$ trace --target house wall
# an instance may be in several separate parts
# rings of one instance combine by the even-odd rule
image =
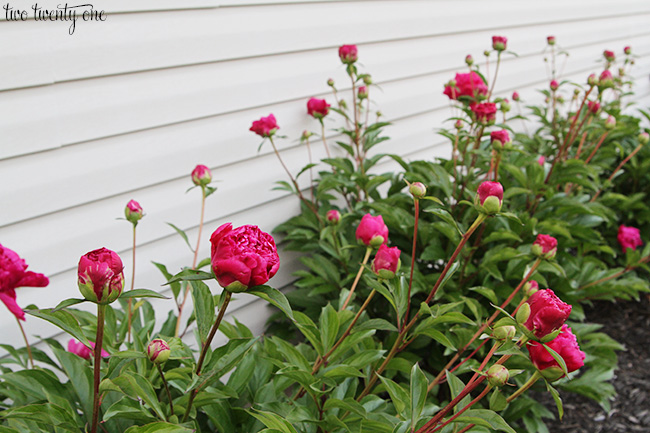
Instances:
[[[520,56],[505,55],[496,92],[507,96],[516,89],[526,102],[540,99],[535,89],[547,87],[548,77],[542,57],[546,35],[556,35],[559,45],[571,54],[562,66],[563,78],[583,82],[586,76],[603,68],[596,60],[607,47],[620,54],[624,45],[631,45],[638,58],[632,74],[637,80],[635,100],[643,107],[650,105],[650,2],[639,0],[510,1],[448,0],[343,1],[253,0],[109,0],[92,2],[96,10],[106,10],[106,22],[76,22],[74,34],[69,36],[69,22],[7,22],[0,9],[0,132],[0,243],[20,253],[34,270],[52,278],[48,288],[21,288],[18,293],[19,305],[53,306],[66,297],[78,297],[75,268],[82,253],[103,246],[119,252],[125,262],[127,282],[131,274],[131,232],[129,223],[119,220],[129,199],[140,201],[147,215],[137,228],[136,286],[165,291],[163,278],[150,262],[164,262],[172,272],[191,262],[191,253],[166,222],[171,222],[185,230],[193,241],[197,237],[200,202],[199,190],[186,191],[190,184],[189,172],[199,163],[210,166],[219,189],[208,201],[200,257],[209,256],[209,234],[222,223],[255,224],[268,232],[299,210],[296,198],[272,189],[274,182],[286,178],[269,145],[258,151],[259,138],[248,131],[251,121],[273,112],[288,139],[278,141],[282,157],[294,173],[306,163],[306,149],[295,140],[304,129],[318,130],[317,123],[306,115],[305,102],[310,96],[329,97],[326,79],[333,78],[344,91],[348,89],[345,73],[337,57],[337,46],[346,43],[358,44],[361,63],[379,87],[372,89],[372,96],[391,125],[385,131],[393,138],[377,147],[378,152],[397,153],[408,159],[431,158],[449,153],[449,144],[434,132],[450,114],[447,98],[442,95],[443,84],[464,68],[464,56],[470,52],[478,62],[495,33],[509,37],[509,48]],[[260,333],[270,310],[250,295],[238,295],[229,313]],[[1,343],[22,344],[14,319],[0,306]],[[297,264],[296,255],[283,253],[281,271],[271,282],[279,289],[288,286]],[[26,333],[43,337],[56,335],[57,329],[35,318],[27,318]],[[153,301],[161,316],[174,305],[172,300]],[[10,1],[13,7],[29,8],[32,1]],[[38,4],[51,9],[58,3],[48,0]],[[317,156],[324,154],[320,146],[313,146]]]

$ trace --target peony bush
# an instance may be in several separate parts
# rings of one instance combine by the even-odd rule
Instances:
[[[542,102],[522,109],[517,91],[511,97],[519,112],[515,115],[508,99],[494,93],[502,58],[509,55],[507,37],[494,35],[484,63],[496,62],[492,76],[468,54],[466,71],[459,71],[441,90],[450,100],[450,128],[438,131],[450,141],[450,159],[405,161],[397,155],[374,153],[389,126],[372,108],[373,78],[358,68],[361,54],[355,45],[340,46],[338,56],[350,80],[342,89],[329,79],[330,99],[308,99],[306,114],[316,120],[319,131],[305,131],[300,139],[307,146],[308,164],[295,176],[283,162],[275,144],[280,126],[273,113],[252,122],[250,130],[271,146],[289,178],[277,187],[295,193],[303,211],[275,229],[281,247],[299,252],[304,268],[296,272],[295,290],[283,293],[270,285],[281,265],[274,237],[253,225],[223,224],[210,235],[211,257],[199,258],[206,201],[215,191],[210,168],[198,164],[189,177],[201,194],[200,232],[193,246],[186,233],[171,224],[192,251],[192,264],[173,275],[164,264],[154,263],[170,287],[173,309],[165,319],[157,318],[147,298],[165,298],[157,291],[136,288],[134,268],[130,284],[123,278],[125,265],[117,254],[103,247],[81,256],[78,269],[79,298],[62,300],[58,306],[18,307],[15,289],[25,286],[45,287],[49,279],[30,271],[16,252],[0,245],[0,298],[18,320],[47,320],[72,337],[66,347],[52,338],[33,348],[24,332],[26,348],[4,347],[8,354],[0,363],[0,432],[270,432],[432,432],[548,431],[555,415],[530,397],[529,389],[549,391],[562,418],[561,392],[579,392],[607,406],[613,395],[612,378],[620,345],[584,319],[583,306],[593,300],[631,299],[648,290],[650,209],[645,200],[649,185],[648,133],[640,127],[640,119],[624,112],[632,83],[626,80],[635,58],[627,46],[620,59],[609,49],[603,53],[604,70],[585,78],[584,84],[567,81],[553,68]],[[262,298],[277,310],[263,336],[256,336],[242,323],[223,320],[233,296],[251,296]],[[123,212],[133,231],[134,257],[138,224],[146,224],[144,209],[132,199]],[[555,38],[548,36],[545,56],[553,66],[563,54]],[[318,136],[328,158],[311,161],[311,140]],[[95,303],[96,315],[76,307],[83,302]],[[218,331],[228,338],[223,346],[212,344]],[[397,168],[380,174],[384,161]],[[207,284],[210,280],[222,288],[215,294]],[[325,135],[329,126],[337,133],[333,140]]]

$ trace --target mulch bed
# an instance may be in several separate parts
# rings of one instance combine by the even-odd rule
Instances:
[[[551,432],[592,433],[609,433],[650,432],[650,297],[642,294],[640,303],[635,301],[614,303],[608,302],[598,302],[585,310],[588,322],[605,324],[602,330],[626,347],[626,351],[619,352],[619,367],[613,380],[617,393],[610,412],[605,412],[597,403],[582,396],[565,392],[561,394],[564,403],[565,415],[561,422],[548,423]],[[549,396],[543,401],[551,411],[556,410],[552,400]]]

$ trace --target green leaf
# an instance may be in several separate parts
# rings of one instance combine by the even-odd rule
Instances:
[[[194,250],[190,243],[186,233],[182,230],[173,224],[171,223],[166,223],[170,226],[182,237],[191,251],[194,252]]]
[[[297,311],[293,313],[296,321],[296,324],[301,333],[303,334],[312,345],[319,355],[323,355],[324,353],[321,341],[320,332],[312,320],[308,316],[301,312]]]
[[[165,422],[157,422],[141,426],[133,426],[127,429],[124,433],[194,433],[196,430],[183,427],[182,426]]]
[[[133,398],[139,398],[152,409],[159,418],[163,420],[165,419],[165,415],[161,407],[154,389],[148,379],[135,372],[130,371],[128,372],[124,372],[119,376],[112,380],[114,384],[120,388],[124,394]]]
[[[457,418],[454,422],[459,422],[468,424],[472,423],[490,428],[494,430],[503,431],[509,433],[517,433],[513,428],[509,426],[501,416],[490,410],[484,409],[470,409],[461,416]]]
[[[567,367],[565,362],[561,355],[559,355],[556,351],[552,349],[547,345],[543,343],[542,344],[542,345],[549,353],[559,365],[565,375],[568,374]]]
[[[563,404],[560,396],[559,393],[550,383],[546,382],[546,385],[547,389],[551,394],[556,404],[558,411],[560,421],[563,417],[564,412],[563,408]]]
[[[170,285],[176,282],[181,281],[188,281],[207,280],[215,278],[213,274],[211,273],[198,270],[188,269],[184,269],[170,279],[163,285]]]
[[[490,397],[489,406],[490,410],[497,411],[502,411],[507,407],[508,403],[506,398],[501,391],[497,388],[495,388],[494,391]]]
[[[215,311],[214,298],[208,286],[201,281],[191,281],[192,289],[192,295],[194,307],[194,314],[196,319],[199,336],[202,345],[205,342],[208,334],[215,321]]]
[[[265,411],[258,410],[254,408],[246,411],[248,413],[257,419],[270,429],[277,430],[283,433],[297,433],[296,429],[291,425],[291,423],[284,418],[274,413]]]
[[[428,382],[426,377],[419,367],[416,362],[411,370],[410,387],[411,417],[411,427],[415,429],[416,423],[425,407],[428,391],[427,392]]]
[[[156,262],[152,262],[160,271],[168,282],[173,276],[167,269],[165,265]],[[180,282],[176,281],[170,285],[174,298],[177,298],[180,292],[181,287]],[[202,267],[200,263],[197,267],[198,270]]]
[[[88,347],[90,347],[90,343],[84,334],[77,319],[70,313],[64,310],[54,311],[51,309],[32,309],[26,308],[24,311],[29,314],[47,321],[55,325],[78,340]]]
[[[155,291],[149,289],[145,289],[139,288],[141,289],[135,289],[123,292],[120,296],[121,299],[138,298],[150,298],[167,299],[171,299]]]
[[[321,340],[324,350],[327,351],[336,343],[339,327],[339,318],[337,312],[329,302],[327,306],[322,309],[319,322],[321,333]]]
[[[295,320],[294,314],[288,301],[284,294],[278,290],[269,286],[263,285],[261,286],[255,286],[247,290],[246,293],[256,296],[265,300],[281,310],[286,316],[293,320]]]
[[[72,353],[55,348],[51,348],[59,361],[69,380],[76,394],[85,414],[87,421],[90,422],[92,417],[92,406],[93,398],[92,389],[93,379],[92,372],[87,361],[80,357]]]
[[[87,299],[79,299],[71,298],[60,302],[53,310],[52,308],[52,312],[55,312],[61,310],[70,306],[79,304],[87,301],[85,300]]]
[[[404,418],[406,418],[408,413],[406,403],[410,401],[409,395],[400,385],[389,379],[379,376],[379,378],[382,382],[389,394],[397,412]]]

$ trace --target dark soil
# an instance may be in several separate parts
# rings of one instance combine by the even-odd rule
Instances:
[[[565,414],[561,422],[553,422],[551,432],[556,433],[568,432],[575,433],[611,433],[650,432],[650,301],[648,296],[642,294],[640,303],[635,301],[614,303],[608,302],[596,302],[593,307],[585,309],[587,322],[606,324],[602,331],[606,333],[626,347],[626,351],[619,352],[619,367],[613,380],[617,395],[611,406],[611,410],[608,414],[595,401],[573,393],[562,393]],[[551,411],[555,411],[553,400],[548,398],[543,401]]]

